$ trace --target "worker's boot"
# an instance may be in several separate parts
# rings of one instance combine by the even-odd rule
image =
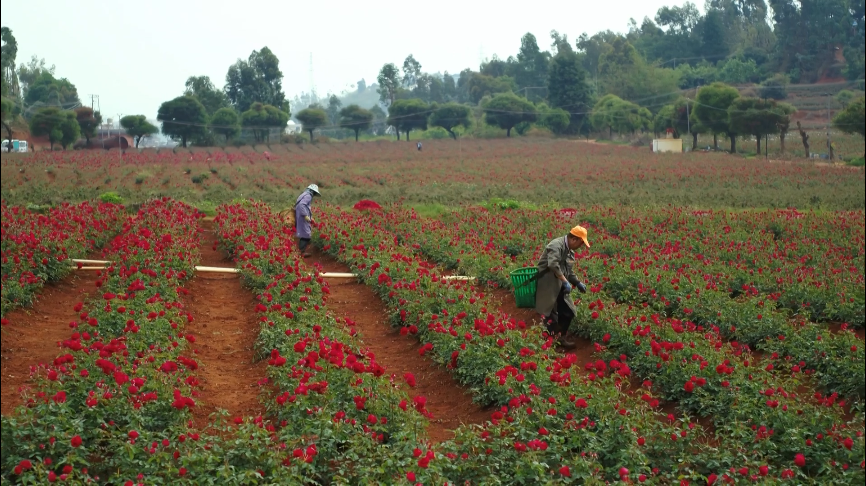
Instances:
[[[576,341],[569,335],[565,334],[560,337],[559,341],[561,346],[565,349],[570,350],[576,348]]]

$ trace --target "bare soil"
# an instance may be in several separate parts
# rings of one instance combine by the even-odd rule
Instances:
[[[21,391],[32,388],[31,371],[37,369],[40,365],[49,364],[60,354],[59,343],[69,338],[73,331],[68,324],[78,320],[78,314],[74,309],[75,304],[84,301],[88,295],[96,290],[97,271],[79,271],[58,282],[47,283],[33,306],[14,310],[6,315],[10,323],[2,329],[2,370],[0,374],[2,393],[2,415],[9,415],[18,406],[24,403]]]
[[[474,403],[469,390],[459,384],[447,371],[428,358],[421,358],[418,353],[421,344],[417,338],[410,336],[401,336],[398,330],[391,327],[386,319],[387,309],[379,297],[368,287],[352,279],[328,279],[330,293],[326,305],[336,316],[349,319],[355,322],[361,339],[366,347],[374,353],[376,361],[386,368],[386,374],[395,376],[395,382],[405,383],[403,377],[405,373],[412,373],[417,381],[414,389],[404,385],[410,397],[422,396],[427,398],[427,409],[434,415],[426,432],[431,441],[438,442],[453,438],[453,431],[463,424],[480,424],[488,420],[492,411]],[[339,272],[352,273],[350,268],[313,248],[308,263],[320,263],[323,272]]]
[[[230,418],[261,416],[265,410],[259,401],[260,388],[266,384],[266,361],[256,359],[254,345],[260,329],[254,313],[256,301],[252,293],[242,287],[239,274],[207,273],[198,272],[188,283],[186,287],[190,294],[184,299],[184,307],[194,318],[193,322],[187,325],[187,330],[196,336],[194,359],[201,365],[196,376],[201,383],[194,411],[194,421],[199,428],[207,426],[209,415],[219,409],[227,410]],[[216,236],[213,232],[213,222],[205,220],[201,223],[199,240],[202,266],[235,267],[233,263],[215,248]]]

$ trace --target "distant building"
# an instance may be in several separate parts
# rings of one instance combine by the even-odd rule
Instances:
[[[286,135],[287,134],[300,134],[302,130],[302,125],[298,124],[292,120],[289,120],[285,130]]]

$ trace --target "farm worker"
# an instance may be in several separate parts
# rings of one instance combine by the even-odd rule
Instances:
[[[422,144],[419,140],[419,142],[417,142],[417,150],[420,151],[422,150]]]
[[[583,293],[587,290],[585,286],[572,271],[575,263],[574,251],[582,247],[590,248],[587,238],[587,230],[581,226],[574,226],[567,235],[552,240],[546,247],[538,262],[538,278],[536,294],[536,311],[543,316],[548,333],[556,337],[564,348],[571,349],[576,346],[575,342],[566,336],[572,320],[577,312],[570,294],[574,287]]]
[[[315,196],[320,196],[319,189],[316,184],[310,184],[306,189],[297,199],[295,205],[296,229],[296,235],[299,240],[299,248],[305,258],[311,256],[307,251],[311,238],[311,228],[313,220],[311,210],[311,205],[312,201]]]

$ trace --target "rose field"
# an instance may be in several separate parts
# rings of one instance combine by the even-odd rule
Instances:
[[[382,142],[305,144],[222,150],[36,152],[2,156],[2,427],[0,484],[150,485],[181,484],[420,485],[689,484],[863,484],[866,480],[866,342],[866,217],[866,178],[862,169],[805,162],[748,159],[718,153],[656,154],[627,146],[525,137],[508,140],[425,141],[423,153],[410,144]],[[535,265],[547,243],[578,224],[587,228],[592,247],[576,250],[576,273],[589,289],[575,294],[577,348],[566,352],[544,331],[534,310],[516,306],[510,272]],[[313,202],[313,256],[301,257],[293,228],[279,215],[309,183],[317,183],[323,196]]]

